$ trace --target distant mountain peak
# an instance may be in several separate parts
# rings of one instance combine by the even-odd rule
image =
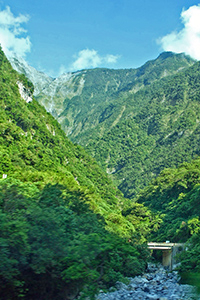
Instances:
[[[170,51],[165,51],[167,52],[162,52],[158,57],[157,59],[165,59],[169,57],[176,56],[176,54],[174,52]]]
[[[183,53],[177,53],[170,51],[164,51],[166,52],[162,52],[157,58],[157,60],[164,60],[171,57],[175,57],[186,58],[190,60],[195,62],[196,60],[192,58],[188,55],[182,52]]]
[[[25,75],[34,85],[34,94],[35,96],[39,94],[41,91],[42,90],[51,83],[54,79],[42,72],[38,71],[27,63],[23,58],[17,55],[8,57],[8,58],[12,66],[16,71]]]

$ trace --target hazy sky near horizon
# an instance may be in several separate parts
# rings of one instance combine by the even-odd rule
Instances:
[[[163,51],[185,52],[194,58],[200,60],[200,1],[182,0],[136,0],[50,0],[31,1],[25,0],[0,0],[0,43],[8,56],[14,52],[22,56],[33,67],[54,77],[69,71],[74,71],[86,68],[104,67],[113,68],[133,68],[141,66],[148,60],[154,59]]]

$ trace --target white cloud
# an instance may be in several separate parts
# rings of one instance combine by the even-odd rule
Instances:
[[[77,56],[75,56],[76,60],[72,63],[71,68],[71,70],[78,70],[90,68],[94,68],[102,66],[102,65],[107,66],[107,65],[116,63],[119,57],[118,55],[112,55],[100,56],[96,50],[92,49],[93,50],[88,49],[84,49],[80,51],[79,52]]]
[[[22,26],[21,24],[26,23],[28,22],[29,18],[29,16],[20,14],[19,16],[15,17],[8,6],[7,6],[5,10],[1,10],[0,13],[0,43],[5,54],[12,57],[12,53],[15,53],[23,57],[25,56],[27,52],[30,52],[31,46],[31,44],[29,36],[24,36],[26,32],[26,31]]]
[[[184,52],[194,58],[198,60],[200,60],[200,4],[198,5],[191,6],[188,10],[183,10],[181,14],[181,20],[184,26],[182,30],[178,31],[180,32],[175,31],[161,38],[158,42],[162,47],[164,51],[171,51],[179,53]]]
[[[107,63],[112,63],[112,64],[117,62],[117,61],[119,57],[118,55],[106,55],[105,60]]]

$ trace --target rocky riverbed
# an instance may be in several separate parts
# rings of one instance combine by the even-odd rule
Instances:
[[[129,278],[129,283],[130,284],[126,285],[120,282],[117,282],[116,286],[110,289],[110,292],[106,293],[102,292],[96,297],[96,300],[187,300],[200,299],[200,296],[197,295],[195,288],[189,285],[185,285],[179,284],[179,277],[176,271],[168,272],[161,266],[149,265],[147,271],[144,275],[133,278]]]

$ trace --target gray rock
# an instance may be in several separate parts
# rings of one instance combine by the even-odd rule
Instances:
[[[118,281],[117,281],[115,285],[115,286],[118,290],[125,289],[129,289],[126,287],[128,286],[123,283]]]
[[[163,300],[200,300],[200,298],[196,297],[196,289],[188,285],[179,285],[179,278],[177,272],[173,272],[169,273],[161,266],[156,268],[151,264],[148,268],[149,272],[142,276],[138,276],[134,278],[128,278],[130,282],[127,286],[123,283],[117,282],[115,287],[110,289],[110,293],[99,293],[95,300],[158,300],[156,299]]]
[[[158,295],[154,294],[147,294],[146,297],[148,300],[159,300],[160,299]]]

